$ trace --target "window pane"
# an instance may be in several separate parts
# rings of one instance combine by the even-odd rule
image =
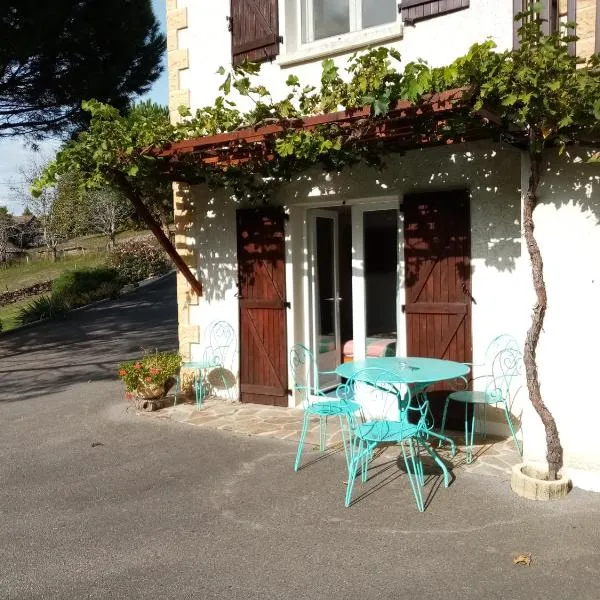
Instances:
[[[379,210],[364,212],[364,264],[366,315],[367,355],[376,355],[393,356],[396,352],[397,327],[396,320],[396,300],[398,280],[397,270],[398,258],[398,210]]]
[[[397,7],[397,0],[362,0],[362,27],[363,29],[396,21]]]
[[[313,4],[314,39],[317,40],[349,32],[350,30],[350,23],[349,0],[312,0]]]

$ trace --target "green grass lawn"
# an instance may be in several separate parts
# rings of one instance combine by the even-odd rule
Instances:
[[[59,249],[67,248],[82,247],[86,249],[86,254],[67,254],[55,262],[45,258],[43,253],[39,252],[41,248],[32,249],[28,251],[30,262],[20,261],[7,267],[0,265],[0,293],[4,291],[10,291],[57,278],[63,271],[83,267],[94,267],[103,264],[106,260],[107,254],[106,250],[107,240],[106,236],[98,235],[91,235],[75,238],[59,245]],[[117,242],[137,237],[147,236],[149,231],[125,231],[117,234]]]
[[[0,308],[0,321],[2,324],[2,331],[4,332],[14,328],[18,325],[17,320],[17,316],[20,310],[39,296],[32,296],[27,299],[9,304]]]
[[[90,252],[86,254],[67,256],[62,258],[55,262],[42,258],[37,257],[27,262],[21,262],[13,264],[8,267],[0,267],[0,291],[10,291],[57,278],[61,273],[67,270],[84,267],[93,267],[103,264],[106,259],[106,252]]]
[[[107,237],[99,234],[94,234],[70,239],[67,241],[58,245],[58,249],[78,247],[82,247],[88,250],[92,250],[105,251],[107,247]],[[150,231],[144,230],[139,231],[133,230],[129,230],[118,233],[116,237],[117,242],[140,236],[148,235]]]
[[[20,261],[7,267],[0,264],[0,292],[11,291],[55,279],[67,270],[88,267],[100,266],[106,262],[107,256],[106,246],[107,237],[99,235],[92,235],[71,239],[58,247],[62,248],[82,247],[86,249],[85,254],[68,254],[54,262],[38,252],[39,248],[29,250],[29,262]],[[23,300],[0,307],[0,320],[3,326],[2,330],[7,331],[17,326],[16,318],[21,308],[33,301],[38,296],[33,296]],[[149,232],[145,231],[126,231],[117,235],[117,241],[124,241],[131,238],[147,236]]]

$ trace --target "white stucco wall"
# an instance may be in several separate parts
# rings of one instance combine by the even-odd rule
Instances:
[[[538,351],[539,374],[543,398],[557,421],[567,469],[576,486],[600,491],[600,453],[594,434],[587,431],[586,424],[593,426],[600,421],[600,402],[595,376],[598,365],[598,341],[600,337],[600,319],[597,312],[600,302],[600,168],[585,163],[587,155],[582,152],[569,151],[564,158],[551,154],[544,169],[540,196],[541,202],[534,214],[535,230],[543,258],[548,299],[548,309]],[[545,438],[541,421],[530,405],[526,404],[525,422],[527,437],[525,456],[531,459],[543,459],[545,455]],[[533,305],[533,292],[527,280],[527,297]],[[524,176],[528,167],[524,162]]]
[[[368,43],[396,47],[406,62],[422,58],[434,66],[446,65],[465,53],[472,44],[492,37],[501,50],[512,48],[512,3],[507,0],[471,0],[470,8],[419,22],[413,26],[402,26],[399,22],[397,39],[383,43],[375,39],[365,38]],[[180,72],[180,86],[190,90],[191,107],[196,108],[212,104],[223,78],[215,73],[219,66],[229,67],[231,60],[231,38],[227,28],[226,18],[229,14],[229,2],[224,0],[178,0],[178,7],[188,9],[188,28],[179,32],[179,49],[188,48],[190,68]],[[296,74],[305,84],[319,84],[322,57],[308,58],[300,62],[288,63],[292,57],[298,57],[290,27],[297,17],[291,16],[293,10],[297,10],[298,0],[279,0],[280,33],[285,36],[280,55],[274,62],[263,64],[261,71],[261,81],[272,93],[274,98],[282,98],[287,92],[285,81],[290,73]],[[343,65],[356,49],[343,53],[343,38],[337,47],[338,56],[332,56],[339,65]]]
[[[379,172],[364,167],[336,176],[326,176],[320,172],[310,173],[282,188],[274,201],[287,207],[291,215],[288,225],[287,246],[288,297],[293,306],[288,323],[289,344],[309,341],[305,325],[308,312],[307,265],[305,229],[306,205],[311,203],[323,206],[369,199],[374,203],[379,198],[400,202],[402,195],[410,192],[468,188],[471,193],[472,255],[472,293],[477,303],[472,306],[474,363],[483,363],[487,346],[496,335],[508,332],[522,341],[529,307],[523,307],[519,290],[523,276],[520,235],[520,153],[514,149],[484,142],[451,148],[443,147],[409,152],[403,157],[391,157],[385,171]],[[224,318],[238,324],[238,307],[236,281],[237,264],[235,210],[239,207],[222,193],[215,195],[200,187],[195,194],[196,211],[195,224],[198,265],[203,281],[205,295],[198,307],[190,307],[190,319],[204,329],[208,323],[218,318]],[[518,417],[521,410],[518,400],[513,410]],[[398,323],[401,338],[404,321]],[[504,433],[504,425],[500,422],[498,426]]]
[[[288,297],[294,309],[288,313],[288,345],[309,340],[305,325],[308,305],[305,229],[306,205],[313,203],[323,205],[377,198],[400,198],[404,193],[465,187],[471,191],[472,251],[472,293],[475,300],[472,317],[474,363],[483,363],[487,346],[496,335],[510,333],[522,344],[529,322],[533,300],[528,260],[520,235],[520,182],[527,173],[527,164],[514,148],[483,142],[454,147],[443,147],[409,152],[403,157],[390,158],[383,173],[364,168],[329,177],[320,172],[309,173],[281,189],[275,201],[290,209],[287,240]],[[582,163],[572,151],[564,159],[550,154],[541,191],[541,204],[535,211],[536,232],[544,259],[549,307],[538,353],[538,360],[543,396],[556,418],[565,452],[565,465],[576,486],[600,491],[600,456],[594,438],[582,425],[600,420],[600,404],[591,376],[595,373],[597,341],[600,337],[600,321],[595,314],[600,303],[600,240],[600,174],[596,167]],[[238,205],[221,193],[216,196],[198,188],[195,195],[196,212],[195,229],[199,271],[203,279],[205,295],[198,307],[190,307],[190,319],[203,330],[213,319],[227,319],[238,329],[237,272],[235,211]],[[544,459],[545,443],[541,421],[529,404],[524,384],[511,410],[520,423],[526,459]],[[500,413],[491,416],[490,432],[508,434]],[[399,322],[399,337],[405,323]],[[475,376],[485,370],[474,368]]]

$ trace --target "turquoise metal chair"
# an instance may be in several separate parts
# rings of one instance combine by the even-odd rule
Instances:
[[[465,435],[466,457],[467,463],[471,463],[473,459],[473,449],[474,433],[476,422],[477,408],[481,407],[483,414],[482,422],[483,438],[487,436],[487,418],[486,409],[488,405],[502,407],[514,442],[518,452],[522,456],[522,448],[517,436],[512,420],[510,409],[516,393],[515,389],[519,382],[519,378],[522,373],[522,354],[516,341],[512,336],[504,334],[494,339],[488,347],[486,354],[486,369],[489,373],[470,379],[471,383],[484,379],[484,391],[472,391],[465,389],[453,392],[446,398],[441,426],[441,434],[443,435],[445,427],[448,406],[451,401],[460,402],[465,405]],[[463,383],[465,388],[469,387],[469,381],[463,377]],[[469,417],[469,406],[472,413]]]
[[[422,489],[425,483],[423,464],[420,457],[420,450],[422,446],[440,467],[444,476],[445,487],[449,486],[449,474],[445,464],[430,446],[427,440],[431,432],[428,401],[424,395],[418,401],[412,394],[410,385],[403,382],[401,374],[377,368],[369,368],[358,372],[347,382],[342,393],[349,398],[361,393],[369,396],[367,401],[374,416],[354,428],[352,449],[345,500],[345,505],[350,507],[355,479],[360,468],[363,483],[368,479],[368,463],[375,448],[381,444],[397,443],[401,447],[406,471],[419,511],[424,511],[424,503]]]
[[[182,368],[197,370],[197,375],[194,380],[194,386],[196,405],[197,409],[201,408],[205,394],[205,389],[210,382],[213,386],[215,379],[222,383],[224,389],[230,390],[234,388],[235,384],[233,372],[233,363],[237,346],[235,332],[231,324],[225,321],[217,321],[210,324],[207,328],[205,338],[207,342],[203,354],[203,359],[198,361],[190,361],[183,364]],[[181,384],[180,377],[176,377],[175,405],[178,396],[181,392]],[[213,382],[208,381],[214,373]]]
[[[322,452],[326,450],[326,431],[327,419],[331,417],[339,417],[340,427],[347,465],[350,461],[350,448],[352,437],[352,430],[355,425],[355,414],[360,412],[361,407],[358,403],[348,400],[339,394],[331,396],[326,394],[319,386],[319,375],[334,374],[334,372],[328,371],[319,372],[316,363],[313,353],[305,346],[297,343],[290,351],[290,365],[293,381],[294,391],[301,395],[304,411],[302,428],[293,470],[298,471],[300,464],[304,445],[311,417],[319,417],[320,441],[319,445]],[[346,431],[343,425],[346,420]]]

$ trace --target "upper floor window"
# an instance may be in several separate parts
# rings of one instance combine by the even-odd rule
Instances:
[[[398,9],[396,0],[301,0],[302,19],[302,42],[307,43],[349,33],[396,22]]]

